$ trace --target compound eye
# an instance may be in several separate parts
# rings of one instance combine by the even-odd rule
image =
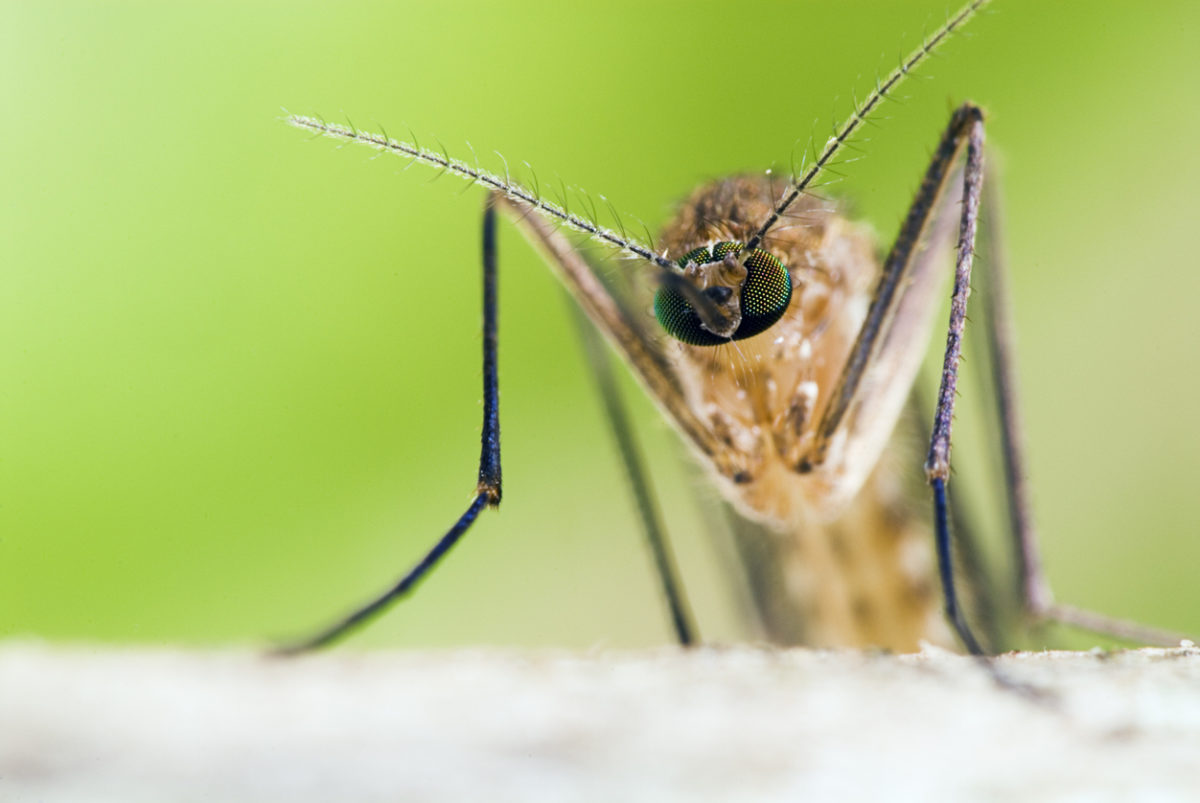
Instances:
[[[668,333],[682,342],[696,346],[716,345],[757,335],[774,325],[786,312],[792,296],[791,278],[786,268],[779,259],[760,249],[754,249],[746,259],[747,276],[741,288],[740,297],[742,320],[737,330],[728,338],[719,337],[706,329],[691,305],[678,291],[665,285],[655,295],[655,316]],[[740,243],[722,242],[709,247],[695,249],[677,260],[681,268],[691,263],[702,265],[718,261],[742,248]],[[732,290],[717,286],[704,291],[716,302],[727,301]],[[724,291],[724,298],[715,298],[714,292]]]
[[[731,339],[744,339],[763,332],[775,324],[786,312],[792,296],[792,284],[790,274],[780,260],[763,250],[754,249],[746,261],[748,275],[741,292],[742,323]]]

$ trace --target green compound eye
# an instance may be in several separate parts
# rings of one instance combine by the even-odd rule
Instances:
[[[677,290],[664,286],[657,291],[654,303],[655,315],[661,326],[676,339],[693,346],[717,345],[754,336],[766,330],[779,320],[787,310],[792,296],[791,278],[781,261],[765,251],[754,249],[744,263],[748,273],[741,291],[742,322],[730,338],[719,337],[703,327],[700,319],[689,302]],[[690,263],[705,264],[721,261],[725,256],[741,249],[742,243],[720,242],[712,246],[697,248],[679,259],[678,264],[683,267]]]

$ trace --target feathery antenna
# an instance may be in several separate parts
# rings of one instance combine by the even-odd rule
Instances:
[[[874,110],[909,73],[928,58],[936,48],[975,14],[989,0],[973,0],[958,11],[906,58],[855,107],[851,115],[833,133],[827,141],[821,153],[794,184],[789,192],[777,205],[771,215],[742,248],[740,253],[745,254],[758,247],[765,236],[799,197],[827,167],[834,156]]]
[[[289,124],[343,142],[353,142],[372,147],[382,152],[391,152],[439,169],[441,173],[450,173],[503,194],[552,220],[653,264],[666,271],[676,272],[676,265],[647,246],[600,224],[596,218],[588,219],[571,212],[563,205],[544,200],[536,190],[532,190],[511,179],[507,174],[503,177],[474,165],[450,157],[444,150],[432,151],[412,143],[393,139],[383,134],[361,131],[351,125],[345,126],[308,116],[290,114],[285,118]]]

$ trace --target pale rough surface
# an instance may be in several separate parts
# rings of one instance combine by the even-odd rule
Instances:
[[[938,651],[902,656],[741,648],[580,653],[495,651],[332,653],[301,659],[274,659],[250,653],[89,649],[0,644],[0,801],[530,801],[755,801],[760,800],[1019,801],[1200,800],[1200,650],[1193,647],[1125,652],[1017,654],[996,661],[1002,672],[1045,691],[1043,702],[1000,687],[971,660]]]

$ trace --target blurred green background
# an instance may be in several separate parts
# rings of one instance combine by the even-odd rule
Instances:
[[[787,167],[794,144],[846,115],[850,102],[945,16],[945,0],[796,2],[548,3],[4,3],[0,8],[0,204],[0,634],[79,640],[226,644],[304,633],[384,586],[413,561],[466,505],[475,481],[479,420],[478,189],[357,149],[312,140],[280,122],[281,107],[444,141],[452,153],[501,167],[492,150],[597,193],[656,228],[694,184],[729,172]],[[1194,414],[1200,287],[1196,243],[1200,64],[1193,54],[1200,7],[1191,2],[1072,4],[998,0],[909,84],[838,186],[887,239],[894,233],[950,107],[968,97],[989,109],[992,156],[1002,163],[1034,499],[1048,567],[1061,599],[1158,625],[1200,633],[1200,423]],[[502,234],[501,361],[505,497],[416,596],[352,642],[356,644],[654,645],[670,638],[611,448],[554,279],[510,228]],[[675,439],[640,397],[636,403],[703,633],[718,640],[742,637],[725,572],[699,523]]]

